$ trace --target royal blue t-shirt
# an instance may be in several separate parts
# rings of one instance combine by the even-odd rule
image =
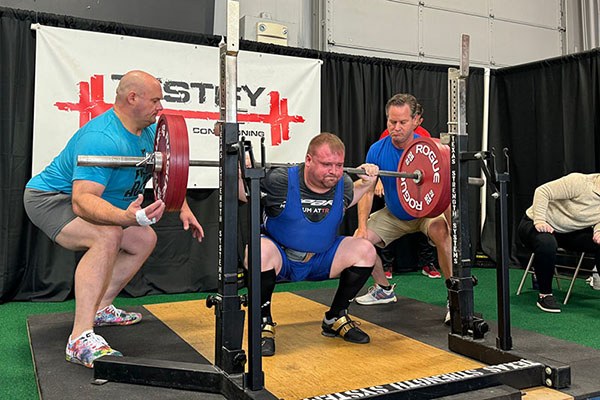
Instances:
[[[388,136],[372,144],[366,156],[366,163],[377,164],[380,170],[391,171],[397,171],[399,162],[402,156],[404,150],[396,148],[392,143],[391,136]],[[385,204],[390,212],[397,218],[401,220],[413,220],[415,218],[407,213],[402,206],[398,197],[397,182],[397,177],[380,176],[384,189]],[[414,133],[414,138],[421,137]]]

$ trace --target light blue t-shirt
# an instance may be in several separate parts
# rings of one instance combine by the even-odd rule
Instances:
[[[145,172],[143,167],[134,167],[118,168],[77,166],[77,155],[125,156],[143,156],[154,151],[155,124],[143,129],[140,137],[126,130],[112,108],[90,121],[76,132],[59,155],[39,174],[31,178],[25,187],[45,191],[53,191],[71,194],[73,180],[87,180],[96,182],[105,186],[102,198],[118,208],[125,209],[136,199],[138,194],[143,192],[145,185],[152,175]]]

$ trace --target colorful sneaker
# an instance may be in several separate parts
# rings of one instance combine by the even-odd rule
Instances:
[[[107,355],[122,356],[122,353],[110,347],[102,336],[96,335],[91,329],[82,333],[77,339],[73,340],[72,341],[70,336],[66,349],[66,360],[74,363],[83,365],[89,368],[93,368],[94,361],[99,358]]]
[[[142,314],[134,312],[127,312],[123,310],[115,308],[112,304],[96,312],[94,323],[94,326],[101,326],[124,325],[129,325],[137,323],[142,320]]]
[[[381,287],[377,284],[373,285],[375,286],[370,287],[365,295],[355,298],[355,302],[361,305],[365,305],[384,304],[395,302],[397,301],[394,291],[396,284],[393,284],[390,290],[386,290]]]
[[[346,310],[344,312],[340,317],[328,322],[325,318],[322,323],[322,336],[333,337],[341,336],[346,341],[359,344],[365,344],[370,342],[370,337],[363,331],[359,328],[360,322],[351,319]]]
[[[560,307],[556,302],[553,295],[549,294],[542,297],[539,297],[538,295],[538,299],[536,303],[537,307],[546,312],[555,313],[560,313],[561,311]]]
[[[435,267],[433,264],[429,264],[422,267],[422,274],[430,278],[436,279],[441,278],[441,274],[440,273]]]

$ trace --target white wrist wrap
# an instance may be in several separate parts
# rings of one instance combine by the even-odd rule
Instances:
[[[156,218],[149,219],[146,214],[144,209],[141,209],[136,212],[136,219],[139,225],[142,226],[148,226],[153,224],[156,223]]]

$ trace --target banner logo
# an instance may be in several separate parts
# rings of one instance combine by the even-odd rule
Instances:
[[[264,123],[270,125],[271,137],[271,146],[277,146],[290,139],[290,123],[304,123],[305,119],[300,115],[288,115],[288,99],[280,98],[279,91],[272,91],[268,93],[270,98],[268,114],[248,113],[238,113],[238,122],[247,122]],[[114,104],[105,102],[104,95],[104,75],[92,75],[89,82],[83,81],[78,82],[79,92],[79,99],[78,103],[68,102],[57,102],[53,105],[61,111],[74,112],[79,112],[79,127],[83,126],[92,119],[111,108]],[[180,115],[187,119],[211,120],[218,121],[221,115],[217,112],[183,110],[165,108],[162,113]]]

